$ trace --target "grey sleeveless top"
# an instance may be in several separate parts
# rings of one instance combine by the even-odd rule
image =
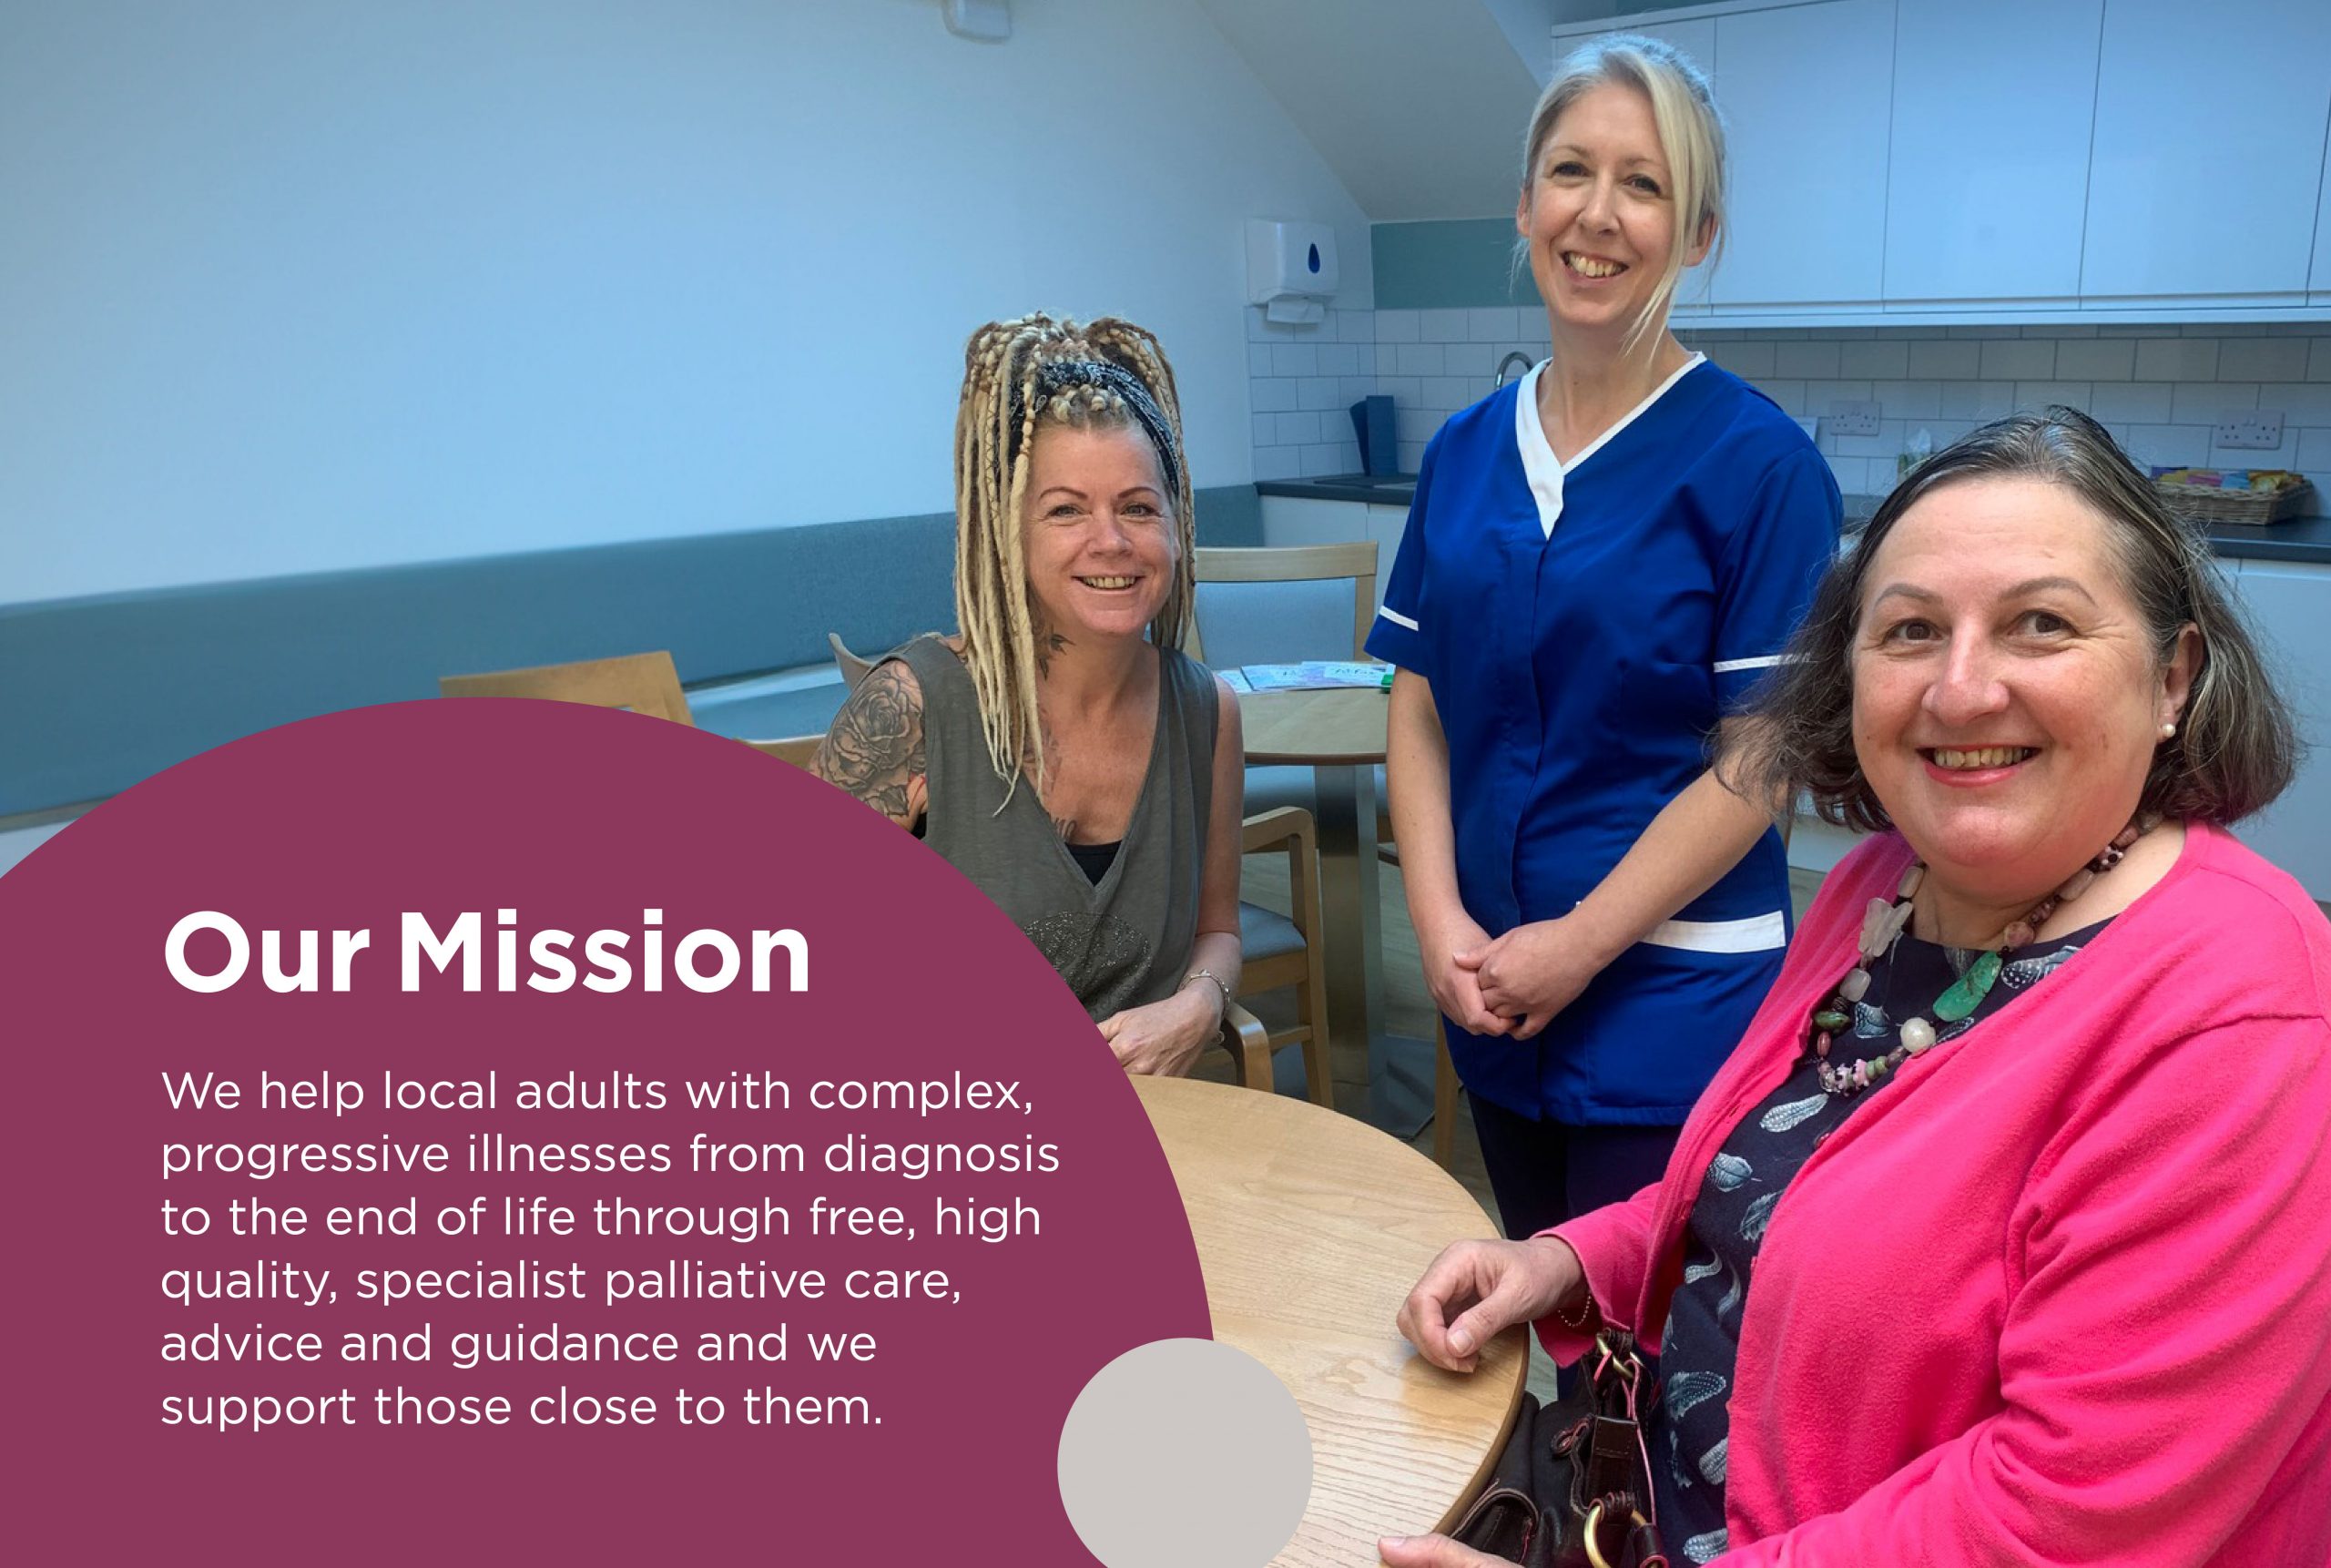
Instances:
[[[962,661],[938,637],[925,636],[898,650],[922,690],[928,788],[925,841],[965,874],[1026,933],[1095,1020],[1174,993],[1186,976],[1196,930],[1218,712],[1218,692],[1209,672],[1178,652],[1162,650],[1156,730],[1146,773],[1115,859],[1097,885],[1078,867],[1043,808],[1032,779],[1023,779],[1007,805],[982,735],[974,688]]]

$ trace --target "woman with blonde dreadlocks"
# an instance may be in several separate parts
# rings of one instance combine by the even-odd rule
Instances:
[[[1083,328],[1040,315],[983,326],[970,340],[955,439],[957,636],[918,638],[879,665],[849,697],[811,769],[923,837],[1021,925],[1076,993],[1128,1072],[1182,1074],[1218,1033],[1240,971],[1237,884],[1244,750],[1232,692],[1179,650],[1193,594],[1191,494],[1172,372],[1151,333],[1109,318]]]

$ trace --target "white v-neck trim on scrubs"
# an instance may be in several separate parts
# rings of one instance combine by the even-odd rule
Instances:
[[[1540,361],[1519,383],[1515,419],[1515,437],[1519,455],[1538,510],[1542,534],[1549,538],[1563,510],[1563,476],[1577,468],[1651,408],[1686,374],[1705,361],[1705,355],[1695,351],[1633,410],[1620,419],[1565,464],[1558,461],[1545,435],[1538,413],[1535,388],[1552,360]]]

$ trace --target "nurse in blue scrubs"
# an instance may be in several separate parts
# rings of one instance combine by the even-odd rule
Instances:
[[[1507,1234],[1522,1237],[1656,1181],[1692,1103],[1740,1036],[1778,969],[1791,921],[1785,858],[1772,802],[1736,796],[1707,767],[1709,742],[1784,647],[1839,535],[1841,498],[1826,463],[1798,426],[1756,390],[1681,346],[1666,325],[1680,271],[1706,259],[1722,229],[1725,175],[1721,123],[1701,72],[1663,43],[1620,37],[1567,60],[1532,114],[1516,220],[1551,326],[1552,357],[1520,381],[1451,418],[1428,447],[1406,532],[1368,648],[1395,665],[1389,758],[1391,813],[1420,952],[1473,1113]]]

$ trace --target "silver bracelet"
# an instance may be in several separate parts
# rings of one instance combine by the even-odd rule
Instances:
[[[1185,974],[1183,984],[1184,988],[1193,980],[1204,979],[1212,983],[1220,993],[1223,1007],[1226,1011],[1232,1000],[1230,990],[1224,982],[1208,969],[1202,968]]]

